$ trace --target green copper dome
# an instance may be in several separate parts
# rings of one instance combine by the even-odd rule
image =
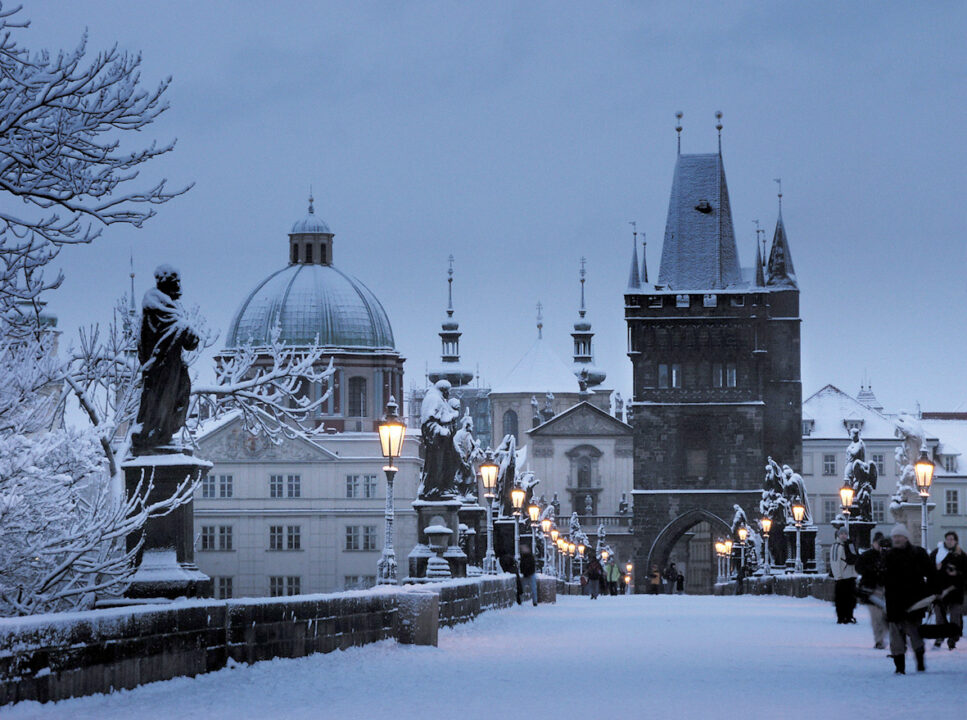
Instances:
[[[246,345],[265,346],[270,340],[272,328],[277,325],[281,327],[281,340],[289,345],[306,346],[317,342],[323,346],[352,349],[395,349],[392,330],[384,309],[374,294],[358,280],[330,265],[318,264],[292,264],[269,276],[250,293],[240,306],[229,327],[226,350]]]

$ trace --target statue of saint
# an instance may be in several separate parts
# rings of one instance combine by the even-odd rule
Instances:
[[[738,504],[734,504],[733,507],[734,512],[731,527],[732,536],[737,536],[737,532],[740,527],[745,527],[749,529],[746,513],[744,511]]]
[[[555,492],[552,497],[551,504],[553,508],[555,518],[560,516],[560,509],[561,507],[557,492]]]
[[[158,449],[171,445],[173,436],[184,426],[189,404],[190,380],[183,352],[197,349],[200,337],[189,324],[187,315],[179,300],[181,293],[180,274],[175,268],[165,264],[157,267],[154,273],[156,286],[145,293],[142,305],[142,321],[138,352],[139,360],[142,365],[142,390],[140,404],[132,439],[132,451],[138,455],[150,454]]]
[[[812,514],[809,506],[808,499],[802,476],[794,471],[789,465],[782,465],[783,485],[783,494],[789,503],[789,507],[787,519],[787,524],[793,524],[794,520],[791,509],[794,502],[800,502],[805,509],[804,516],[802,522],[803,526],[807,526],[812,525]]]
[[[450,383],[446,380],[439,380],[429,388],[421,403],[421,430],[424,453],[424,464],[418,496],[422,500],[439,500],[453,497],[455,493],[455,479],[460,461],[454,443],[455,428],[458,411],[454,409],[449,400]]]
[[[458,461],[456,484],[458,493],[471,502],[476,501],[477,491],[477,482],[475,468],[475,464],[483,455],[478,442],[473,436],[473,422],[468,407],[452,440],[457,453]]]
[[[866,521],[872,521],[872,491],[876,488],[878,476],[878,469],[875,463],[865,461],[865,445],[860,438],[860,432],[858,428],[853,428],[850,433],[851,441],[846,448],[846,462],[844,468],[844,483],[854,489],[855,493],[852,514],[854,518]]]
[[[623,492],[621,495],[621,499],[619,502],[617,513],[620,515],[627,514],[629,510],[629,506],[628,502],[626,498],[626,493]]]

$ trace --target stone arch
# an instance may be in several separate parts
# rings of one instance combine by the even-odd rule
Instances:
[[[675,518],[661,530],[652,545],[648,555],[648,560],[643,572],[648,573],[654,564],[663,569],[667,564],[673,548],[688,530],[703,521],[708,521],[715,532],[724,536],[730,535],[731,531],[730,525],[720,517],[709,511],[701,508],[693,508]]]

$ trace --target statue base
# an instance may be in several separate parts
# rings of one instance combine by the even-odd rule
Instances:
[[[212,580],[199,570],[194,560],[193,500],[163,516],[149,518],[144,528],[144,542],[135,559],[136,570],[124,597],[142,599],[151,598],[212,597]],[[213,466],[210,462],[193,457],[185,450],[154,455],[142,455],[127,459],[121,465],[125,474],[126,491],[129,497],[134,493],[147,494],[146,503],[156,502],[172,496],[179,485],[187,479],[196,482]],[[136,547],[141,538],[141,531],[127,536],[128,551]]]
[[[442,559],[446,561],[449,567],[451,577],[466,577],[467,555],[459,546],[460,527],[459,511],[462,504],[458,499],[436,501],[416,500],[411,504],[417,513],[418,541],[408,556],[409,576],[408,581],[419,581],[427,576],[428,561],[437,554],[430,549],[430,540],[425,532],[425,528],[437,525],[446,526],[451,532],[448,546],[442,554]]]
[[[486,537],[487,533],[486,520],[486,508],[474,503],[462,505],[458,512],[458,520],[465,528],[465,540],[464,549],[468,559],[468,565],[481,567],[486,550]]]
[[[848,524],[849,534],[850,539],[857,549],[861,551],[868,550],[871,546],[871,539],[872,529],[878,524],[872,521],[856,520],[851,519]],[[837,518],[830,523],[834,526],[836,533],[845,524],[845,520]]]
[[[817,526],[805,526],[800,529],[800,557],[804,573],[817,573],[816,554],[816,539],[818,530]],[[796,538],[797,532],[794,524],[786,526],[783,530],[786,542],[787,554],[785,573],[794,573],[796,564]]]
[[[893,502],[890,506],[890,513],[896,523],[905,525],[909,533],[909,539],[912,544],[924,547],[930,552],[931,548],[924,545],[921,532],[922,516],[922,502],[905,502],[899,503]],[[928,531],[929,529],[929,517],[936,504],[927,501]],[[938,541],[942,538],[934,538],[934,541]]]

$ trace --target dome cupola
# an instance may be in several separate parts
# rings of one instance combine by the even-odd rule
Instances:
[[[311,264],[332,265],[332,242],[334,235],[327,224],[314,213],[314,199],[310,191],[308,210],[306,216],[293,224],[289,233],[290,247],[290,264]]]

